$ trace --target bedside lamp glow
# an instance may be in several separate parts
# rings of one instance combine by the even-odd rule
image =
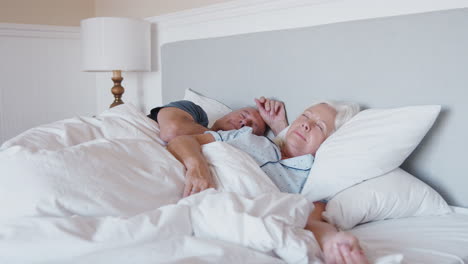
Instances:
[[[88,19],[81,20],[81,41],[82,63],[82,70],[92,72],[113,72],[113,77],[114,85],[111,91],[114,95],[115,99],[110,108],[123,103],[121,99],[124,89],[121,85],[122,79],[121,71],[150,71],[150,64],[151,60],[150,53],[150,41],[151,27],[149,22],[143,20],[128,18],[106,17],[97,17]]]

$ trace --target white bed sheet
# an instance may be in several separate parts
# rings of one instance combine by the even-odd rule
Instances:
[[[376,259],[380,256],[399,253],[403,255],[403,259],[401,263],[412,264],[461,264],[468,263],[468,215],[461,213],[455,213],[447,215],[439,216],[418,217],[387,220],[369,223],[358,226],[351,230],[359,239],[370,259]]]
[[[178,202],[183,189],[183,170],[172,156],[163,159],[161,152],[165,152],[158,136],[158,125],[129,104],[106,111],[97,118],[74,118],[35,128],[5,143],[0,149],[0,178],[4,184],[0,185],[0,195],[11,194],[11,199],[1,199],[2,209],[0,216],[10,209],[24,217],[0,221],[0,263],[227,263],[320,263],[320,253],[312,234],[302,230],[312,205],[298,195],[281,194],[268,186],[269,180],[252,160],[250,166],[224,160],[226,155],[242,155],[221,144],[209,144],[203,149],[222,192],[211,190]],[[404,263],[463,263],[460,259],[467,258],[468,230],[468,216],[446,218],[428,218],[377,222],[357,227],[354,231],[361,239],[367,253],[375,264],[399,263],[398,252],[405,255]],[[75,155],[62,155],[82,148],[93,149],[76,161],[70,162],[67,168],[73,182],[65,186],[58,168],[54,179],[50,174],[52,165],[40,173],[28,169],[31,160],[38,159],[38,164],[62,164],[62,156],[75,159]],[[59,190],[53,199],[44,200],[53,210],[46,210],[42,207],[20,207],[20,201],[37,201],[32,194],[49,194],[48,187],[57,190],[55,183],[59,183]],[[131,195],[129,188],[110,188],[118,177],[133,184],[137,193]],[[145,206],[121,207],[120,196],[124,191],[128,194],[123,201],[146,202]],[[84,192],[98,196],[83,196],[83,191],[97,186],[100,192]],[[27,164],[20,159],[15,164],[16,152],[24,153]],[[167,164],[168,170],[162,170],[161,163]],[[173,178],[168,176],[172,171],[177,172]],[[128,166],[130,156],[135,162]],[[430,228],[441,225],[440,230]],[[96,206],[89,210],[92,201]],[[94,184],[87,184],[88,180],[93,180]],[[410,225],[417,227],[408,231]],[[146,180],[137,182],[138,177]],[[109,174],[109,168],[115,169]],[[398,238],[393,236],[402,233]]]
[[[280,193],[267,194],[252,200],[227,192],[222,193],[211,189],[181,200],[177,204],[165,206],[130,217],[117,217],[113,216],[101,217],[74,216],[70,217],[25,217],[3,222],[0,226],[0,263],[164,263],[243,263],[253,261],[257,263],[321,263],[312,256],[316,253],[315,241],[311,233],[302,229],[301,215],[309,203],[303,198]],[[282,259],[273,256],[281,256]]]

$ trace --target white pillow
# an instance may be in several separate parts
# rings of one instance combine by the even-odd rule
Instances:
[[[329,199],[342,190],[368,179],[383,175],[399,167],[419,143],[433,124],[441,108],[439,105],[427,105],[425,106],[413,106],[389,109],[370,109],[362,111],[341,127],[324,142],[317,151],[314,163],[304,187],[301,193],[310,201],[316,201],[324,199]]]
[[[185,92],[184,100],[192,101],[194,103],[200,106],[207,114],[209,122],[208,127],[212,126],[216,120],[231,112],[232,109],[221,103],[215,100],[208,97],[202,95],[190,89],[186,89]]]
[[[322,215],[328,222],[333,224],[343,230],[348,230],[361,223],[387,219],[417,216],[440,215],[452,212],[451,208],[438,193],[429,186],[410,174],[399,168],[397,168],[389,173],[377,178],[369,180],[345,190],[338,194],[327,203],[326,210]]]

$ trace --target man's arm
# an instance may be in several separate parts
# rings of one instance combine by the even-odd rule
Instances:
[[[157,117],[160,130],[160,136],[163,141],[169,142],[176,137],[182,135],[191,135],[202,134],[209,129],[197,123],[190,114],[185,111],[175,107],[165,107],[160,110]]]
[[[367,264],[369,263],[359,244],[358,239],[350,233],[340,232],[332,225],[324,221],[321,217],[322,213],[325,209],[325,204],[320,202],[316,202],[314,211],[310,214],[305,228],[313,232],[313,233],[321,247],[325,258],[325,263],[333,263],[340,264],[338,263],[355,264]]]
[[[255,98],[256,105],[262,118],[265,122],[270,128],[273,132],[275,136],[276,136],[284,129],[289,125],[287,119],[285,107],[283,102],[271,99],[266,98],[262,96],[260,99]]]
[[[185,180],[185,186],[183,196],[184,197],[197,193],[209,188],[214,188],[215,185],[206,160],[202,153],[201,146],[215,141],[214,137],[210,134],[200,134],[202,135],[183,136],[179,136],[170,141],[167,148],[179,161],[183,163],[187,170]]]

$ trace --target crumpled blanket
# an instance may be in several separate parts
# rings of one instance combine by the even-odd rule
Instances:
[[[165,148],[157,124],[129,104],[108,110],[96,118],[73,118],[34,128],[6,142],[0,149],[0,259],[0,263],[218,263],[256,262],[261,263],[320,263],[320,250],[312,233],[303,229],[313,205],[299,195],[281,193],[248,155],[224,143],[216,142],[204,146],[203,151],[208,160],[217,185],[217,190],[213,189],[182,199],[185,169]]]

